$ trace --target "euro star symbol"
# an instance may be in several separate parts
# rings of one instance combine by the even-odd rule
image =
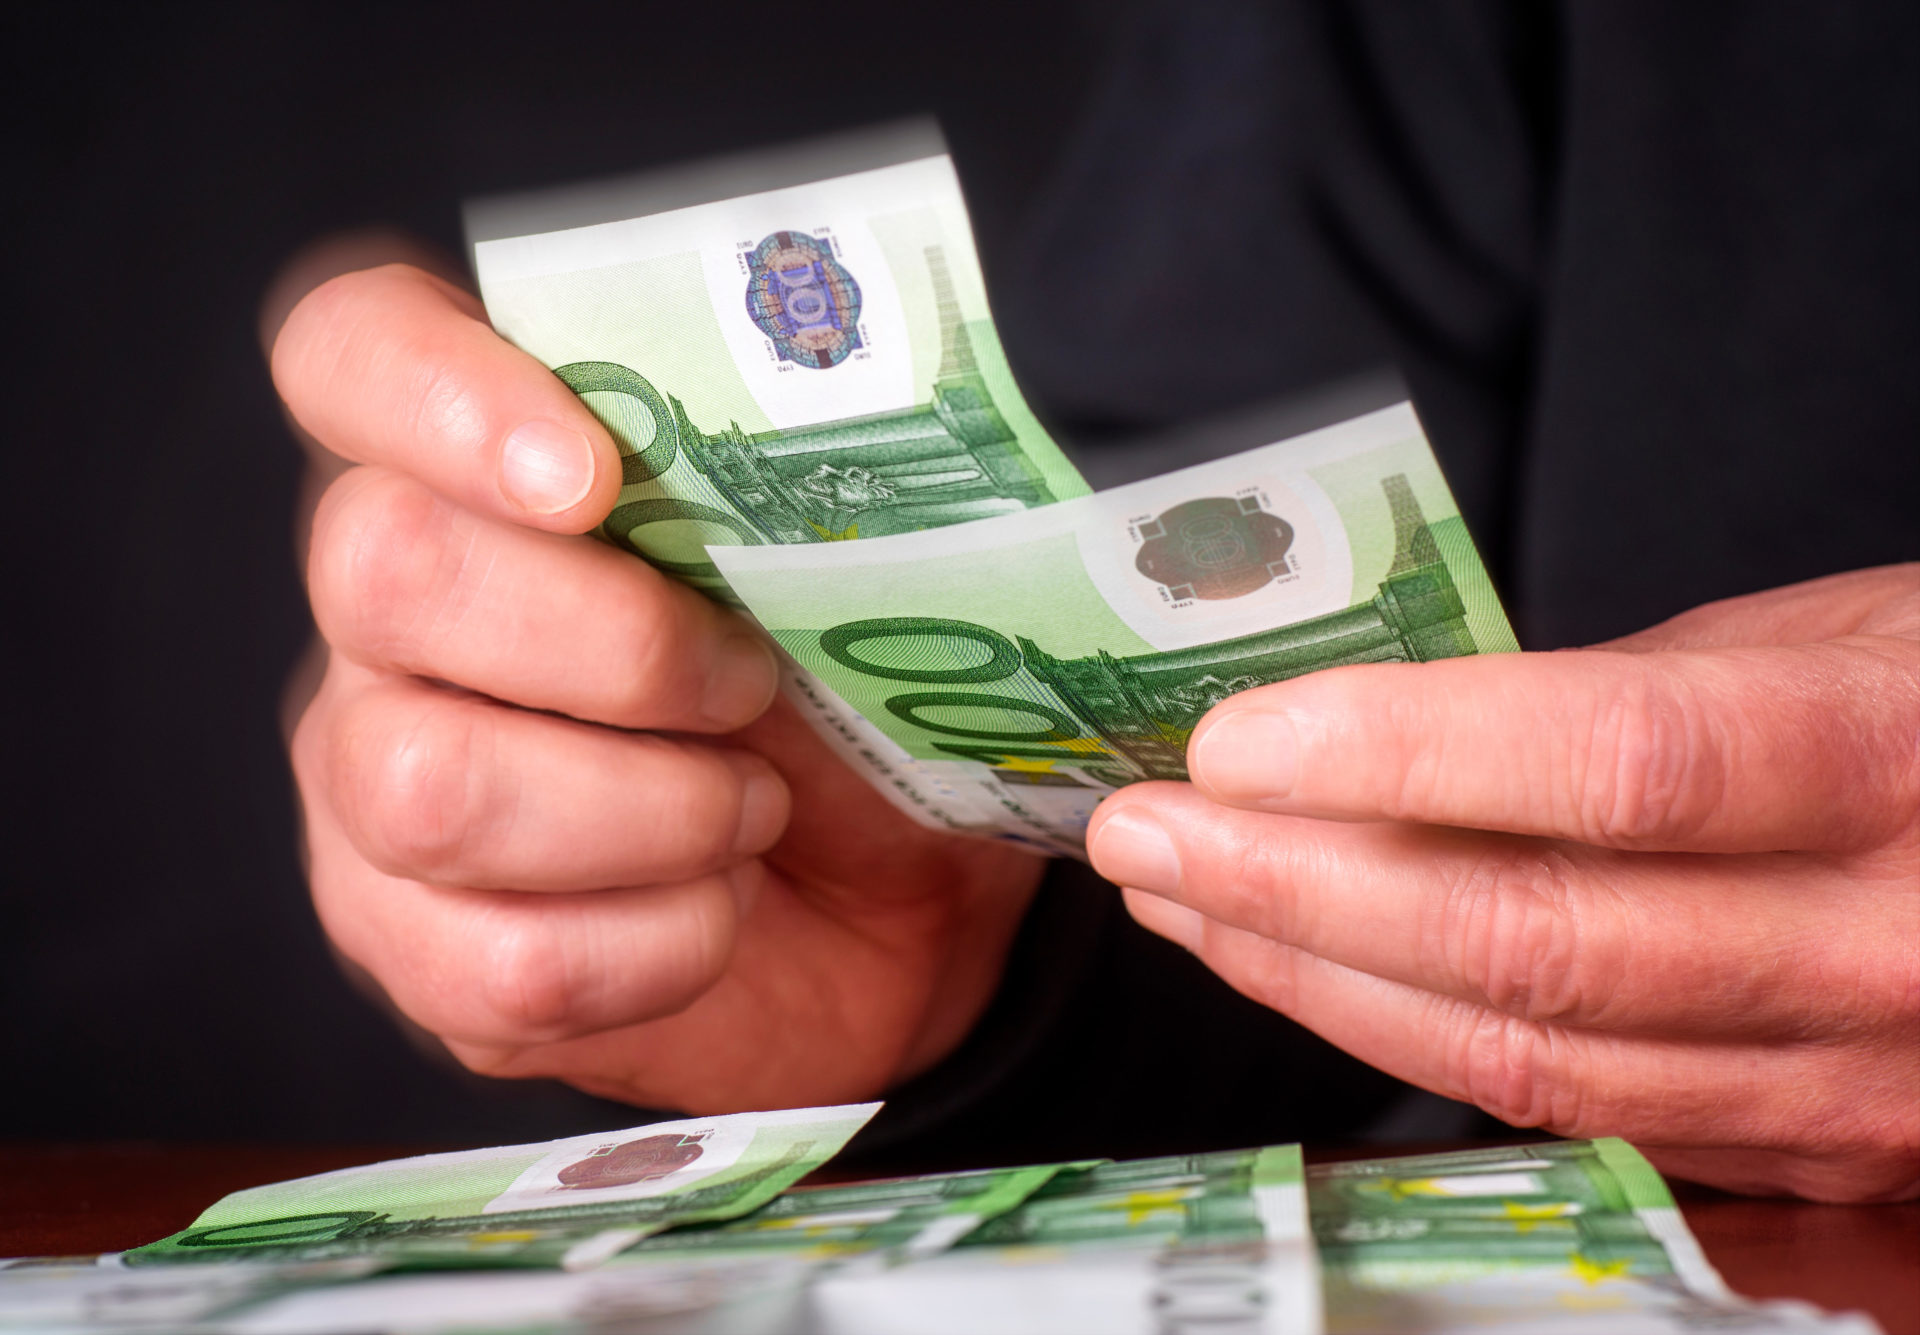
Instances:
[[[1087,755],[1102,755],[1117,758],[1117,754],[1101,737],[1065,739],[1051,743],[1072,754]]]
[[[1513,1201],[1505,1201],[1502,1206],[1507,1217],[1514,1222],[1516,1233],[1522,1235],[1529,1233],[1542,1222],[1558,1220],[1574,1213],[1574,1208],[1570,1203],[1560,1202],[1531,1206]]]
[[[1161,1190],[1130,1193],[1119,1202],[1099,1207],[1108,1210],[1126,1212],[1128,1227],[1135,1227],[1158,1214],[1171,1213],[1177,1216],[1184,1216],[1184,1201],[1194,1193],[1190,1188],[1170,1188]]]
[[[1570,1254],[1570,1266],[1573,1274],[1590,1286],[1598,1284],[1607,1279],[1626,1277],[1630,1266],[1630,1257],[1611,1262],[1597,1262],[1585,1257],[1581,1252]]]
[[[1394,1201],[1402,1201],[1412,1198],[1444,1198],[1453,1195],[1433,1178],[1400,1179],[1390,1178],[1381,1178],[1364,1183],[1362,1189],[1368,1189],[1386,1194]]]
[[[1007,757],[994,768],[1020,773],[1053,773],[1057,761],[1046,758]]]

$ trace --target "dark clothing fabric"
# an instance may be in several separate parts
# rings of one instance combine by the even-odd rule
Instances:
[[[850,1150],[869,1171],[910,1171],[933,1154],[945,1165],[974,1166],[1105,1156],[1120,1158],[1240,1147],[1283,1140],[1347,1141],[1395,1133],[1394,1111],[1406,1102],[1407,1087],[1227,988],[1192,955],[1134,925],[1111,887],[1080,863],[1061,861],[1048,874],[1009,959],[1005,979],[989,1010],[959,1051],[928,1074],[889,1094],[888,1105]],[[1437,1126],[1436,1137],[1469,1133],[1474,1123],[1447,1119],[1454,1105],[1429,1110],[1416,1097],[1406,1133]]]
[[[1022,374],[1069,421],[1172,422],[1392,362],[1401,367],[1526,648],[1551,648],[1619,635],[1708,600],[1916,555],[1920,467],[1920,292],[1913,239],[1920,234],[1920,10],[1891,4],[1245,4],[1201,2],[1142,11],[1061,174],[1001,307]]]
[[[132,17],[66,64],[60,32],[25,32],[20,86],[38,99],[5,227],[13,266],[20,468],[8,619],[10,817],[17,821],[0,1061],[28,1093],[0,1102],[0,1134],[529,1138],[636,1120],[634,1112],[562,1092],[460,1080],[413,1053],[335,977],[301,892],[271,701],[305,628],[284,538],[294,467],[251,341],[251,303],[277,258],[329,226],[386,218],[456,243],[452,211],[460,194],[563,180],[936,106],[956,147],[1010,357],[1038,408],[1087,451],[1391,363],[1406,379],[1527,649],[1616,636],[1710,599],[1920,554],[1920,263],[1920,9],[1891,3],[1334,3],[1186,0],[903,17],[900,5],[837,7],[832,49],[843,78],[807,84],[807,114],[746,50],[738,11],[664,31],[654,7],[562,8],[534,27],[523,12],[275,7],[238,21]],[[900,1092],[865,1145],[869,1165],[981,1162],[1349,1135],[1378,1122],[1405,1090],[1232,991],[1182,952],[1141,932],[1090,873],[1063,864],[1035,903],[993,1008],[960,1052]],[[82,524],[49,496],[101,498]]]
[[[1702,602],[1920,554],[1920,293],[1914,245],[1920,234],[1920,22],[1892,6],[1202,3],[1139,9],[998,307],[1023,378],[1089,447],[1147,423],[1174,423],[1395,363],[1402,370],[1526,649],[1582,644],[1632,631]],[[1055,1152],[1057,1118],[1123,1145],[1354,1135],[1382,1114],[1389,1092],[1242,1000],[1224,997],[1174,951],[1144,947],[1108,895],[1083,895],[1064,869],[1027,925],[999,1003],[968,1050],[897,1099],[876,1132]],[[1407,1129],[1457,1135],[1463,1127],[1413,1119]],[[1020,1121],[1030,1106],[1048,1108],[1047,1126]],[[1156,1084],[1156,1069],[1183,1076],[1177,1091]]]

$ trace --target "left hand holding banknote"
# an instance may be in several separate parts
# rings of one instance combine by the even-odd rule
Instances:
[[[1233,985],[1389,1072],[1517,1123],[1565,1134],[1627,1136],[1669,1171],[1735,1189],[1858,1201],[1920,1195],[1920,565],[1857,572],[1706,606],[1595,650],[1341,668],[1245,692],[1216,707],[1196,731],[1188,754],[1195,784],[1137,784],[1104,803],[1088,838],[1095,867],[1122,885],[1137,920],[1194,951]]]
[[[697,1112],[840,1102],[871,1095],[935,1062],[963,1038],[994,990],[1007,946],[1039,877],[1040,859],[1007,847],[933,833],[911,823],[837,760],[775,694],[774,656],[744,622],[633,558],[580,534],[604,518],[619,488],[620,458],[602,426],[552,373],[489,329],[473,296],[416,268],[395,264],[340,274],[267,315],[276,387],[336,474],[313,519],[309,590],[329,661],[293,739],[317,909],[334,944],[470,1068],[499,1076],[554,1076],[606,1097]]]

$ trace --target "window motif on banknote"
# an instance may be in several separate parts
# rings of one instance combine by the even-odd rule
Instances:
[[[1206,497],[1183,502],[1137,525],[1136,531],[1143,542],[1135,558],[1135,569],[1162,586],[1172,601],[1232,599],[1251,593],[1276,580],[1295,578],[1288,554],[1294,540],[1294,529],[1286,520],[1263,509],[1258,495]]]
[[[693,1133],[657,1135],[624,1142],[613,1142],[597,1146],[580,1159],[559,1171],[557,1177],[559,1188],[580,1190],[627,1185],[666,1178],[699,1158],[712,1131],[704,1130]]]
[[[800,231],[778,231],[764,238],[748,256],[749,278],[745,301],[748,314],[772,343],[781,360],[816,370],[837,366],[862,345],[858,329],[862,293],[853,275],[836,259],[830,244]]]

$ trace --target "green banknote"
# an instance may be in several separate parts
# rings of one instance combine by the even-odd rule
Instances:
[[[676,1225],[734,1218],[760,1207],[837,1153],[880,1106],[867,1104],[698,1118],[536,1144],[423,1156],[376,1164],[236,1192],[207,1209],[187,1230],[127,1254],[137,1264],[245,1259],[312,1260],[372,1255],[392,1267],[528,1266],[593,1267],[642,1238]]]
[[[1044,850],[1077,854],[1091,810],[1106,793],[1137,780],[1186,778],[1185,744],[1212,705],[1237,692],[1340,664],[1423,661],[1518,647],[1411,406],[1403,404],[1286,441],[1052,506],[934,531],[796,549],[715,546],[710,553],[738,596],[794,660],[789,688],[840,753],[925,824],[1020,839]]]
[[[824,151],[805,147],[651,178],[621,189],[493,208],[473,247],[475,270],[495,328],[554,370],[608,427],[623,453],[623,488],[600,536],[760,620],[793,656],[786,693],[841,755],[922,824],[1078,855],[1090,811],[1113,788],[1143,779],[1185,777],[1184,743],[1206,708],[1234,691],[1338,664],[1438,658],[1518,647],[1409,406],[1096,496],[1039,425],[1015,386],[993,324],[958,182],[936,135],[908,129]]]
[[[986,1330],[1014,1335],[1183,1335],[1205,1331],[1252,1335],[1303,1335],[1320,1330],[1320,1305],[1297,1146],[1129,1162],[1062,1172],[1022,1206],[984,1224],[958,1246],[931,1258],[884,1270],[854,1268],[821,1274],[812,1288],[813,1329],[838,1335],[973,1335]]]
[[[1329,1331],[1380,1334],[1498,1329],[1615,1335],[1702,1330],[1868,1332],[1874,1327],[1862,1317],[1827,1317],[1801,1304],[1744,1302],[1729,1291],[1688,1230],[1659,1174],[1623,1140],[1596,1140],[1318,1165],[1307,1176],[1312,1225],[1320,1255]]]
[[[1062,1246],[1070,1244],[1156,1242],[1177,1238],[1192,1246],[1210,1239],[1234,1241],[1283,1231],[1297,1206],[1297,1147],[1286,1146],[1071,1166],[1036,1191],[1028,1200],[968,1233],[962,1246]]]
[[[1303,1167],[1295,1147],[970,1172],[788,1191],[731,1222],[679,1224],[590,1269],[534,1268],[509,1240],[446,1234],[427,1255],[380,1247],[302,1260],[280,1250],[210,1247],[165,1266],[130,1268],[116,1256],[0,1262],[0,1329],[92,1335],[326,1335],[391,1331],[417,1335],[611,1335],[611,1331],[685,1335],[1202,1335],[1329,1330],[1373,1335],[1508,1330],[1565,1335],[1671,1335],[1702,1330],[1871,1335],[1874,1324],[1860,1316],[1826,1316],[1801,1303],[1748,1303],[1729,1293],[1700,1251],[1655,1171],[1624,1142],[1595,1140]],[[419,1159],[263,1189],[309,1205],[326,1185],[358,1174],[355,1198],[381,1197],[389,1209],[431,1177],[445,1195],[511,1187],[497,1172],[508,1159],[530,1168],[525,1151],[566,1150],[550,1180],[582,1182],[579,1140],[490,1152],[422,1174]],[[640,1158],[660,1168],[684,1157],[684,1145],[619,1154],[617,1147],[663,1133],[658,1126],[597,1139],[593,1179],[626,1176]],[[573,1238],[631,1240],[595,1217]],[[256,1231],[284,1234],[298,1221],[247,1213]],[[369,1175],[403,1172],[382,1187]]]
[[[216,1318],[268,1304],[282,1297],[313,1294],[366,1277],[381,1268],[374,1258],[356,1257],[325,1261],[212,1265],[134,1269],[112,1254],[103,1257],[0,1261],[0,1332],[139,1331],[177,1333],[210,1327]]]
[[[1024,1203],[1063,1171],[1073,1172],[1087,1165],[1039,1165],[930,1175],[792,1190],[744,1217],[721,1223],[680,1228],[636,1244],[621,1256],[619,1264],[710,1255],[777,1254],[818,1259],[879,1255],[896,1262],[932,1256]]]
[[[994,328],[957,178],[936,137],[905,145],[890,140],[879,164],[833,177],[692,203],[643,217],[477,242],[473,261],[490,318],[500,333],[553,369],[605,423],[624,452],[624,485],[602,536],[724,600],[730,597],[706,550],[713,544],[777,545],[829,543],[928,529],[1023,510],[1086,493],[1089,488],[1036,421],[1014,384]],[[748,177],[790,178],[778,152],[765,155]]]
[[[810,1264],[775,1258],[738,1258],[719,1262],[650,1264],[579,1272],[532,1269],[429,1271],[381,1274],[348,1284],[316,1285],[213,1308],[193,1318],[101,1317],[77,1324],[38,1324],[22,1328],[43,1335],[802,1335],[814,1331],[807,1314]],[[169,1267],[162,1273],[179,1285],[210,1289],[219,1272],[252,1270],[252,1263]]]

